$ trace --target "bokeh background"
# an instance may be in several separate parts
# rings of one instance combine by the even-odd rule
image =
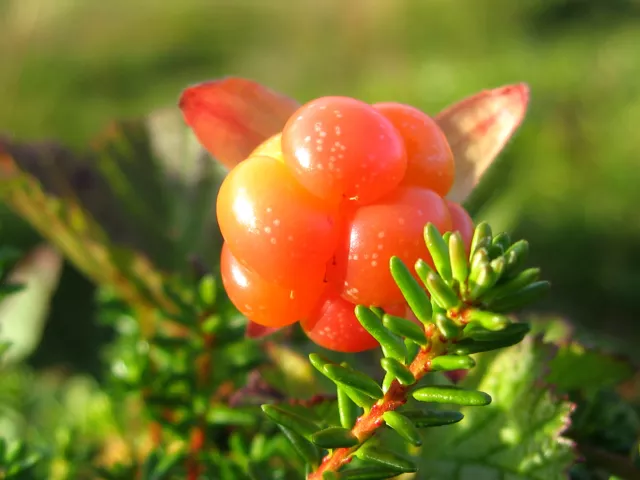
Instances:
[[[395,100],[410,103],[432,113],[472,92],[526,80],[532,89],[532,101],[529,116],[477,195],[482,206],[475,215],[531,241],[533,259],[554,284],[553,292],[541,305],[541,310],[566,317],[616,341],[621,351],[635,352],[634,345],[640,338],[640,4],[637,0],[211,0],[0,0],[0,129],[23,139],[55,138],[78,148],[84,145],[112,119],[143,115],[157,108],[175,104],[181,89],[191,83],[226,75],[249,77],[304,101],[325,94],[347,94],[369,101]],[[100,371],[97,349],[110,333],[96,326],[92,284],[66,264],[42,343],[30,361],[36,365],[61,364],[96,373]],[[3,208],[1,218],[2,242],[27,248],[41,241],[33,231]]]

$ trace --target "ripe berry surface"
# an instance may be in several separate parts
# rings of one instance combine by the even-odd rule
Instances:
[[[307,318],[301,321],[301,326],[309,338],[318,345],[324,348],[341,352],[360,352],[378,347],[378,342],[364,329],[355,316],[355,305],[341,297],[336,289],[329,287],[323,294],[319,302]],[[403,304],[384,308],[387,313],[402,316],[406,313],[406,308]]]
[[[284,164],[274,158],[261,156],[247,159],[236,166],[225,178],[218,194],[217,213],[220,229],[229,249],[238,260],[266,280],[287,285],[303,281],[307,277],[315,278],[320,274],[324,275],[326,261],[334,254],[338,239],[337,210],[311,194],[298,183]]]
[[[305,276],[304,280],[289,286],[267,281],[251,270],[240,263],[233,255],[225,242],[222,249],[221,258],[221,275],[224,287],[230,299],[237,309],[250,320],[261,325],[271,327],[279,327],[288,325],[305,318],[316,304],[325,286],[323,275]]]
[[[453,155],[446,138],[443,132],[432,118],[418,109],[402,103],[386,102],[373,105],[375,109],[380,112],[391,121],[400,134],[404,141],[407,158],[407,171],[401,183],[402,186],[416,186],[430,189],[442,196],[446,195],[452,187],[455,174],[455,167]]]
[[[375,203],[356,209],[348,222],[348,235],[344,235],[334,258],[336,272],[331,274],[330,280],[338,284],[343,297],[353,303],[368,306],[394,305],[405,301],[388,268],[391,256],[397,256],[411,269],[419,258],[431,263],[431,258],[423,237],[424,226],[429,222],[433,223],[442,233],[451,229],[451,218],[445,202],[439,195],[429,189],[413,188],[400,188]]]
[[[460,233],[468,254],[469,252],[474,232],[474,224],[472,219],[464,208],[457,203],[447,200],[447,206],[451,215],[452,225],[451,231],[459,231]]]
[[[334,204],[349,200],[364,204],[374,201],[395,189],[405,175],[407,164],[404,142],[391,122],[382,114],[366,103],[347,97],[324,97],[306,104],[293,114],[285,126],[282,135],[282,147],[285,161],[301,184],[314,194]]]

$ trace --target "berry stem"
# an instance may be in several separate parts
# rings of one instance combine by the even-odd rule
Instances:
[[[318,469],[307,477],[308,480],[322,480],[323,473],[330,471],[336,472],[343,466],[349,463],[357,450],[369,439],[375,434],[376,430],[384,424],[383,416],[386,412],[395,410],[406,403],[411,386],[403,386],[395,379],[385,394],[370,410],[359,417],[351,431],[360,441],[358,445],[353,447],[335,449],[324,457]],[[416,380],[420,379],[431,370],[431,362],[434,358],[446,354],[450,343],[441,336],[433,324],[426,328],[426,334],[430,344],[421,349],[409,367]]]

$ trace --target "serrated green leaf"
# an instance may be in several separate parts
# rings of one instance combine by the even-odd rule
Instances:
[[[480,389],[492,396],[494,400],[491,405],[480,408],[463,408],[464,421],[423,437],[423,459],[420,467],[427,479],[484,480],[499,478],[516,478],[526,480],[560,480],[566,478],[566,471],[576,458],[570,441],[561,436],[567,427],[573,407],[570,403],[559,400],[539,382],[547,365],[550,350],[548,346],[529,338],[520,344],[497,354],[480,357],[491,364],[483,366],[463,380],[461,385]]]
[[[560,347],[557,354],[550,363],[550,371],[546,378],[548,382],[563,392],[569,392],[575,390],[580,390],[586,393],[590,393],[611,387],[631,378],[636,371],[631,364],[623,359],[599,351],[595,349],[589,349],[577,342],[572,342]]]

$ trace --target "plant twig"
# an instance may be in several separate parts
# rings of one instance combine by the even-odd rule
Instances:
[[[353,435],[359,439],[359,444],[353,447],[335,449],[325,456],[317,470],[308,476],[308,480],[321,480],[324,472],[337,471],[343,466],[349,463],[357,450],[370,438],[375,434],[376,430],[384,424],[383,417],[384,413],[395,410],[405,404],[407,400],[407,394],[412,386],[403,386],[396,379],[386,393],[370,410],[358,418],[352,430]],[[449,344],[440,334],[434,325],[430,325],[425,331],[429,340],[429,345],[420,351],[409,367],[416,380],[420,379],[431,370],[431,362],[434,358],[446,354]]]

